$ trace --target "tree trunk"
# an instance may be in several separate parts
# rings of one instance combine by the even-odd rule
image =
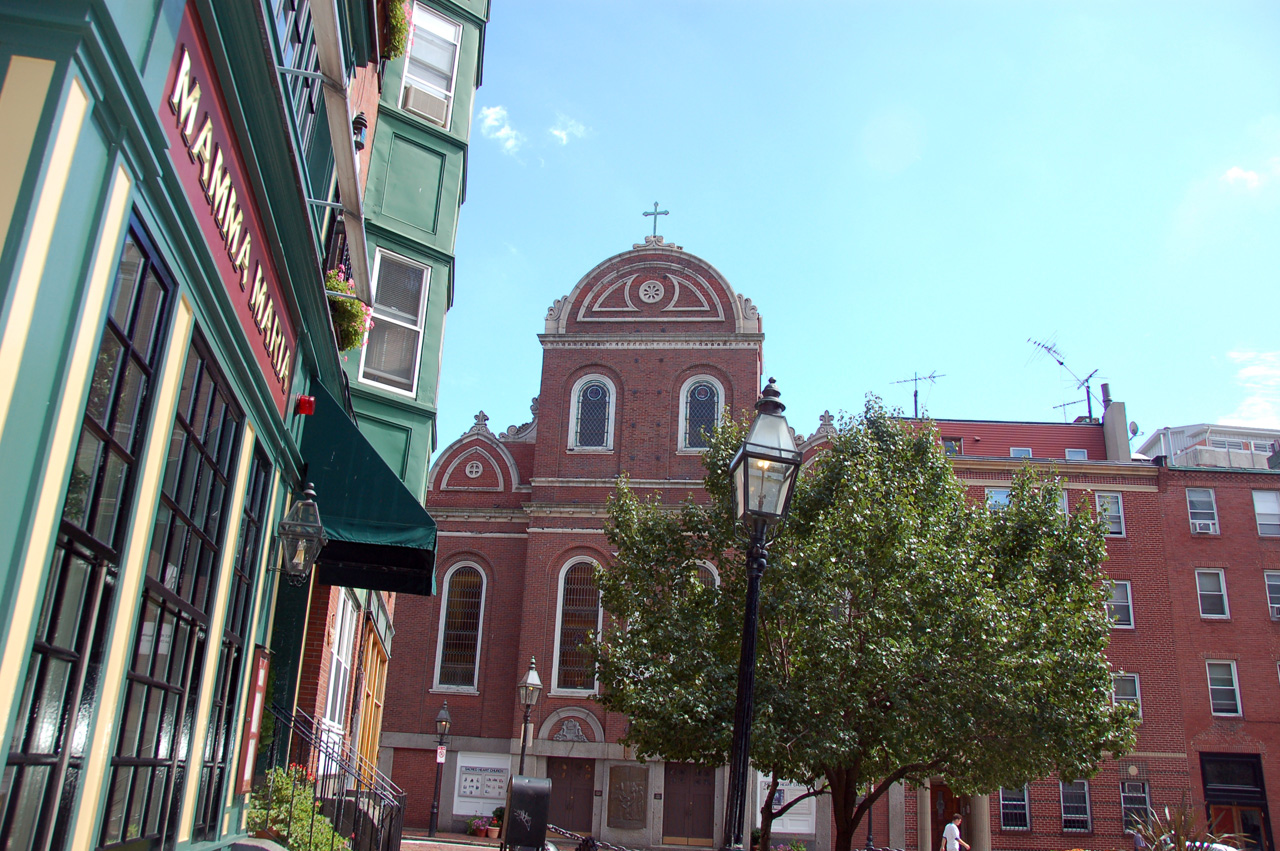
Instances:
[[[832,807],[836,830],[832,851],[851,851],[855,831],[862,818],[857,812],[859,782],[856,773],[849,769],[830,769],[824,772],[831,789]]]
[[[774,816],[773,803],[779,783],[776,772],[772,778],[764,801],[761,808],[761,833],[758,847],[758,851],[771,851],[771,829]]]

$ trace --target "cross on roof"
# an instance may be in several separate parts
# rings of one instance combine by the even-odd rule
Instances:
[[[669,215],[669,211],[663,210],[660,211],[658,202],[654,202],[654,208],[653,212],[647,211],[641,214],[646,217],[650,216],[654,217],[653,222],[654,222],[653,235],[656,238],[657,217],[663,215]]]

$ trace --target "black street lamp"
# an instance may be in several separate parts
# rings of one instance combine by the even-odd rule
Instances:
[[[874,792],[874,783],[869,783],[868,788],[868,797],[869,803],[866,814],[867,826],[866,851],[872,851],[875,847],[873,837],[873,814],[874,804],[870,799]]]
[[[519,700],[524,709],[523,722],[521,732],[521,745],[518,775],[523,777],[525,768],[526,745],[529,737],[530,714],[540,695],[542,684],[536,669],[536,660],[531,656],[529,669],[518,685]]]
[[[437,767],[434,794],[430,818],[429,835],[435,837],[437,830],[443,765],[444,761],[442,757],[451,724],[451,719],[446,700],[436,718],[436,725],[438,736]]]
[[[745,801],[748,784],[750,737],[754,711],[755,668],[760,584],[766,566],[768,530],[786,517],[801,457],[783,413],[785,409],[774,381],[771,377],[756,405],[757,415],[742,446],[731,464],[735,490],[736,515],[750,533],[750,546],[747,557],[748,579],[724,828],[723,849],[742,848],[745,816]]]
[[[285,517],[277,525],[277,535],[284,557],[279,567],[291,585],[300,586],[307,584],[312,569],[321,551],[328,542],[315,500],[316,495],[311,484],[307,482],[302,499],[294,503]]]

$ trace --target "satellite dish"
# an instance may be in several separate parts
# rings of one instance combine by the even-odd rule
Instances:
[[[1131,435],[1136,437],[1139,432],[1139,427],[1135,420],[1129,423],[1129,431]]]

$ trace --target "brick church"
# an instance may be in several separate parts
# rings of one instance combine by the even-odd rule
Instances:
[[[408,794],[406,825],[425,829],[436,792],[436,715],[446,702],[453,722],[440,792],[440,830],[463,831],[470,816],[488,815],[503,802],[506,782],[518,765],[523,714],[516,688],[534,658],[545,688],[533,711],[525,774],[553,779],[550,821],[627,847],[714,846],[722,828],[725,768],[637,760],[620,743],[628,719],[599,708],[593,667],[578,645],[603,622],[592,570],[610,557],[603,527],[616,476],[625,472],[638,492],[675,504],[701,493],[703,433],[726,410],[737,416],[751,412],[761,387],[763,329],[757,309],[707,262],[655,235],[594,267],[545,316],[542,375],[531,421],[495,435],[482,412],[468,432],[442,450],[429,472],[427,506],[439,527],[438,596],[400,599],[381,743],[381,766]],[[1081,848],[1109,851],[1134,847],[1128,825],[1150,807],[1176,806],[1184,798],[1205,806],[1216,827],[1247,835],[1249,849],[1274,850],[1264,775],[1280,770],[1280,524],[1279,472],[1252,470],[1196,471],[1130,455],[1124,404],[1105,397],[1103,418],[1066,423],[938,421],[945,449],[973,499],[998,506],[1019,466],[1037,464],[1061,478],[1068,495],[1063,511],[1089,510],[1106,524],[1114,631],[1108,655],[1116,672],[1113,699],[1139,701],[1142,717],[1136,751],[1103,764],[1093,779],[1048,778],[988,795],[959,796],[937,781],[920,788],[894,784],[872,810],[875,845],[932,851],[952,813],[965,814],[963,834],[976,851]],[[829,849],[834,831],[827,799],[804,800],[774,825],[774,835]],[[820,450],[833,420],[825,413],[810,437],[796,436],[807,459]],[[756,774],[746,807],[757,816],[764,779]],[[803,790],[784,784],[781,794],[792,798]],[[865,821],[854,847],[867,839]]]

